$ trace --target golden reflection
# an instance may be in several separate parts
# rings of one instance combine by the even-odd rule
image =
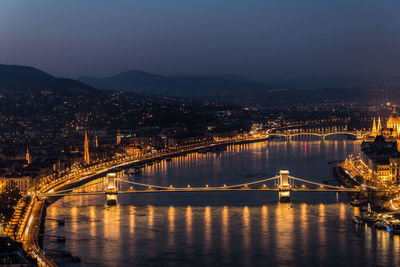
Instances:
[[[320,254],[321,259],[324,259],[326,255],[325,244],[326,246],[326,237],[325,214],[325,205],[321,203],[319,206],[319,241],[321,245],[320,247],[320,251],[319,256]]]
[[[89,209],[90,228],[90,236],[93,237],[95,236],[96,225],[95,220],[96,220],[96,216],[95,212],[96,210],[95,206],[90,206]]]
[[[169,232],[174,232],[175,230],[175,208],[172,206],[170,206],[168,210],[168,214],[169,228]]]
[[[336,139],[334,142],[334,154],[336,158],[338,154],[338,142]]]
[[[246,256],[249,255],[250,245],[250,214],[249,209],[246,205],[243,209],[243,248]]]
[[[175,208],[172,206],[170,206],[168,210],[168,220],[169,224],[168,229],[169,229],[168,240],[168,244],[170,247],[174,245],[175,226]]]
[[[154,206],[150,205],[148,205],[148,230],[150,238],[153,238],[154,232],[153,234],[154,218]]]
[[[186,239],[189,244],[191,244],[192,240],[192,208],[191,206],[187,206],[186,211]]]
[[[359,216],[360,214],[359,208],[358,207],[354,207],[353,210],[354,216]]]
[[[77,206],[73,206],[71,209],[71,230],[74,235],[77,234],[78,226],[78,210]]]
[[[307,245],[308,239],[307,240],[308,234],[308,224],[307,209],[307,205],[308,204],[305,203],[301,204],[300,213],[301,211],[300,219],[301,217],[301,227],[302,239],[303,247],[305,247]]]
[[[340,204],[339,213],[339,217],[341,222],[344,223],[345,223],[346,219],[346,208],[344,203],[342,203]]]
[[[211,243],[211,211],[209,206],[206,206],[205,209],[205,245],[206,249],[210,249]]]
[[[55,205],[51,206],[51,208],[47,209],[47,218],[50,219],[48,218],[55,219],[60,219],[62,218],[58,218],[57,213],[57,209]],[[52,224],[56,225],[56,221],[55,220],[46,220],[46,222],[50,222]]]
[[[116,214],[112,218],[113,221],[115,221],[115,228],[114,226],[115,232],[115,236],[118,241],[120,238],[121,229],[120,225],[121,221],[120,216],[121,211],[121,207],[122,206],[118,205],[114,207],[117,209],[114,209]]]
[[[278,203],[276,210],[276,215],[275,232],[277,237],[276,239],[276,251],[275,253],[278,260],[279,261],[283,260],[288,261],[292,261],[293,254],[293,241],[294,243],[293,232],[294,228],[293,221],[293,210],[290,203]]]
[[[134,234],[135,228],[135,208],[136,207],[132,206],[130,208],[129,225],[130,233],[133,234]]]
[[[228,207],[226,206],[224,206],[222,212],[222,247],[224,254],[225,257],[227,257],[229,249],[229,214]]]
[[[262,208],[261,212],[262,220],[262,230],[263,244],[264,250],[267,246],[268,242],[268,209],[266,205],[263,205]]]
[[[103,216],[103,223],[104,221],[103,226],[104,226],[103,228],[105,240],[109,237],[109,224],[108,220],[109,216],[109,211],[108,209],[104,209]]]
[[[339,228],[339,236],[340,248],[343,254],[346,250],[346,232],[344,228]],[[340,203],[339,210],[339,214],[340,224],[343,225],[346,223],[346,208],[344,203]]]
[[[394,254],[393,252],[394,257],[393,262],[399,262],[399,254],[400,250],[399,252],[400,246],[400,237],[397,235],[393,235],[393,240],[392,245],[393,243],[393,248]]]

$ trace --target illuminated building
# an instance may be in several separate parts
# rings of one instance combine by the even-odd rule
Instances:
[[[396,183],[400,182],[400,154],[397,149],[397,144],[395,140],[387,141],[382,135],[378,135],[373,142],[365,141],[361,144],[362,155],[362,159],[367,167],[367,172],[370,174],[365,178],[369,178],[375,181],[386,182],[392,182]]]
[[[121,139],[122,139],[120,131],[118,129],[117,135],[116,144],[119,145],[121,144]]]
[[[87,131],[85,131],[84,148],[84,161],[86,165],[90,164],[90,158],[89,149],[89,145],[87,135]]]
[[[26,155],[26,161],[27,165],[31,164],[31,160],[28,146],[27,148]]]
[[[9,188],[17,187],[21,192],[22,194],[26,194],[29,187],[30,187],[31,183],[31,177],[27,176],[15,176],[11,177],[0,177],[0,193],[4,192]]]
[[[362,159],[367,167],[368,177],[376,181],[400,183],[400,177],[400,118],[397,113],[394,105],[392,113],[388,119],[385,128],[383,128],[380,117],[378,117],[378,121],[374,118],[370,136],[366,137],[361,145],[362,155]]]
[[[378,117],[378,121],[376,124],[376,120],[374,117],[372,129],[371,133],[369,137],[367,137],[365,141],[373,141],[375,137],[381,135],[388,141],[397,141],[398,148],[400,151],[400,118],[397,114],[396,110],[394,105],[392,113],[388,119],[385,128],[382,127],[382,125],[380,117]]]

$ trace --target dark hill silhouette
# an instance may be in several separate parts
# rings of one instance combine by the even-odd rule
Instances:
[[[128,91],[143,92],[154,94],[189,97],[240,97],[249,95],[253,96],[262,95],[271,88],[265,83],[248,80],[237,75],[185,75],[167,76],[159,75],[141,71],[132,70],[112,76],[104,78],[96,78],[84,76],[77,79],[92,86],[99,89],[112,89]]]
[[[27,66],[9,65],[0,64],[0,89],[7,90],[30,90],[34,91],[41,90],[51,90],[75,92],[88,93],[96,91],[95,89],[88,85],[76,80],[65,78],[58,78],[44,72],[38,69],[31,67]]]

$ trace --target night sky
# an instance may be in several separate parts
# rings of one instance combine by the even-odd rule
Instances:
[[[206,0],[199,1],[185,0],[68,0],[64,1],[46,0],[0,0],[0,63],[9,64],[31,65],[53,74],[75,78],[82,75],[105,76],[132,69],[136,69],[163,74],[193,73],[198,74],[237,73],[256,78],[312,76],[329,76],[367,74],[400,75],[400,1],[372,0]]]

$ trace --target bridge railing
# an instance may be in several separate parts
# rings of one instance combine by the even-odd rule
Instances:
[[[122,192],[149,191],[194,191],[209,191],[216,190],[214,191],[227,190],[253,190],[258,189],[263,190],[278,190],[280,187],[280,176],[273,176],[275,177],[266,178],[239,184],[216,186],[208,186],[208,185],[197,187],[192,187],[189,185],[185,187],[169,185],[169,186],[150,184],[116,178],[116,180],[120,186],[118,187],[118,191]],[[45,194],[44,193],[43,197],[57,196],[87,194],[105,194],[107,191],[107,186],[106,179],[101,178],[90,183],[78,187]],[[323,190],[330,191],[344,191],[359,190],[356,188],[346,188],[342,186],[334,186],[311,181],[291,176],[288,176],[289,188],[296,190],[315,190],[319,191]],[[93,186],[97,186],[97,190],[93,190]],[[129,190],[125,185],[129,185]]]

